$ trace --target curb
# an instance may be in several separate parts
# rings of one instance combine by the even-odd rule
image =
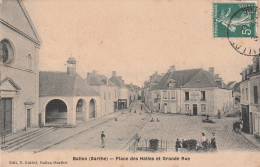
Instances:
[[[91,126],[87,128],[77,132],[66,137],[62,138],[62,139],[50,144],[39,149],[35,151],[32,152],[34,153],[38,153],[50,148],[51,147],[58,144],[63,142],[75,136],[76,135],[77,135],[86,131],[92,128],[107,122],[114,119],[114,117],[113,117],[111,118],[110,118],[106,120]]]
[[[260,143],[259,145],[255,143],[255,141],[249,137],[246,136],[244,132],[241,132],[241,135],[246,139],[252,144],[256,147],[256,149],[260,151]]]

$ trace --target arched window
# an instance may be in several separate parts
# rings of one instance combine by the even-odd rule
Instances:
[[[9,41],[5,39],[1,41],[0,44],[0,63],[6,64],[10,64],[14,59],[14,51]]]
[[[28,69],[31,70],[32,70],[32,56],[29,54],[27,57],[28,65]]]

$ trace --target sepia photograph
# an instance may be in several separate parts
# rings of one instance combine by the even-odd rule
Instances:
[[[155,166],[172,167],[188,166],[209,167],[227,166],[260,167],[260,48],[258,19],[260,15],[259,0],[103,0],[0,0],[0,126],[1,136],[0,167],[75,166],[151,167]]]

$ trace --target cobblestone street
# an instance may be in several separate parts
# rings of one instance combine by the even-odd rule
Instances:
[[[138,102],[133,105],[132,111],[130,114],[127,110],[118,116],[118,121],[112,120],[102,124],[90,129],[63,142],[50,148],[50,150],[84,150],[88,149],[103,150],[119,150],[124,148],[129,141],[133,138],[136,133],[139,133],[140,129],[150,120],[149,114],[145,113],[140,114],[140,106]],[[101,142],[100,135],[103,130],[105,133],[105,148],[100,148]],[[133,113],[136,109],[137,113]]]
[[[181,139],[195,139],[200,142],[201,134],[203,131],[209,140],[210,140],[213,131],[215,133],[216,137],[217,146],[218,150],[222,151],[226,150],[241,151],[257,151],[256,147],[252,144],[240,134],[232,132],[232,123],[238,118],[229,118],[225,117],[221,119],[209,118],[216,122],[215,124],[207,123],[202,123],[202,119],[205,119],[205,117],[199,116],[175,115],[155,113],[156,114],[151,114],[155,121],[158,118],[161,122],[149,122],[142,130],[141,136],[143,139],[152,138],[172,140],[175,142],[177,138]]]

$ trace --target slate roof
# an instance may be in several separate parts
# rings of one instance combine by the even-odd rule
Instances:
[[[227,86],[235,92],[240,92],[240,83],[237,83],[236,81],[232,81],[228,83]]]
[[[40,93],[40,97],[53,96],[63,96],[67,97],[80,96],[99,96],[99,94],[90,87],[87,83],[81,76],[77,74],[73,75],[69,75],[65,72],[39,72],[40,90],[39,95]]]
[[[191,69],[187,70],[183,70],[170,72],[167,72],[164,76],[159,82],[158,84],[153,87],[153,90],[165,89],[169,89],[169,84],[171,79],[172,80],[176,83],[175,84],[174,88],[181,88],[179,87],[186,88],[198,88],[213,87],[217,87],[226,89],[230,89],[225,84],[221,85],[220,83],[216,82],[214,76],[209,72],[202,69]]]
[[[115,84],[106,77],[106,76],[98,74],[88,73],[88,75],[86,79],[87,83],[90,85],[100,86],[103,85],[107,85],[106,80],[108,81],[108,86],[115,86]]]
[[[121,83],[121,82],[118,77],[111,77],[109,80],[115,84],[116,86],[121,87],[125,87],[125,84]]]

